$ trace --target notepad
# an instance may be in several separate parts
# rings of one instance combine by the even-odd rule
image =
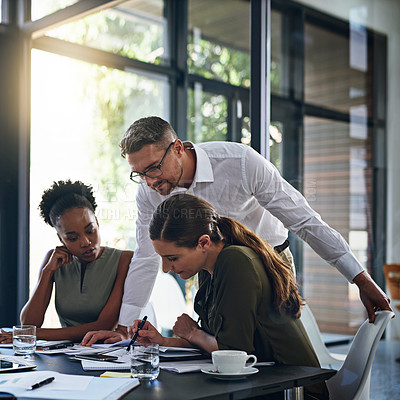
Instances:
[[[100,361],[86,360],[82,359],[81,361],[82,367],[85,371],[90,370],[114,370],[121,371],[130,370],[130,356],[128,352],[124,349],[119,349],[111,354],[118,356],[118,363],[114,362]]]

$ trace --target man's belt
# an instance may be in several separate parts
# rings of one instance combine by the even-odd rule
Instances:
[[[281,253],[283,251],[287,248],[289,247],[289,240],[284,240],[286,241],[282,244],[274,247],[274,249],[277,253]]]

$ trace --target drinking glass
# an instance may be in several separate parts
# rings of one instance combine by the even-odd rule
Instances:
[[[137,378],[140,380],[144,380],[151,381],[157,378],[159,374],[159,344],[151,344],[146,346],[142,345],[133,345],[130,351],[131,367],[131,373],[133,378]]]
[[[13,328],[13,350],[16,355],[26,355],[33,354],[36,349],[36,326],[32,325],[14,325]]]

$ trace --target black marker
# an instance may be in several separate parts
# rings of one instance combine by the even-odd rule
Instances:
[[[139,329],[140,331],[143,327],[147,319],[147,316],[144,316],[144,317],[139,324],[138,327],[137,331],[134,334],[127,348],[127,351],[131,350],[130,349],[130,348],[135,341],[138,335]]]
[[[43,386],[52,382],[55,378],[56,377],[50,377],[46,379],[33,385],[32,385],[30,389],[33,390]]]

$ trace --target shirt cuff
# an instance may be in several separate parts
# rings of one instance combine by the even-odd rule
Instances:
[[[342,256],[332,264],[351,284],[355,276],[366,270],[363,267],[355,257],[352,252],[348,252]]]
[[[123,303],[121,306],[119,318],[119,325],[127,326],[131,326],[136,319],[139,319],[140,313],[142,309],[142,307],[138,307],[134,305],[126,304],[128,303]]]

